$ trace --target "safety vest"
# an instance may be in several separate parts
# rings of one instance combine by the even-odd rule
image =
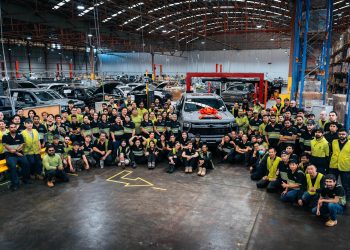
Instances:
[[[147,138],[146,141],[146,147],[149,148],[149,146],[151,139],[149,138]],[[157,144],[157,139],[153,139],[152,142],[153,140],[154,144]]]
[[[324,174],[318,173],[316,177],[316,179],[313,185],[312,182],[310,174],[306,174],[307,186],[307,191],[310,195],[314,195],[317,193],[315,192],[311,192],[310,189],[313,188],[316,190],[320,188],[321,186],[321,182],[323,175]]]
[[[243,130],[243,132],[246,132],[247,128],[249,125],[249,121],[247,117],[248,116],[239,117],[239,115],[236,119],[236,122],[239,127],[240,130]]]
[[[5,152],[5,148],[1,142],[0,144],[0,154],[4,153]],[[0,140],[2,140],[3,135],[7,134],[8,132],[7,128],[5,131],[5,132],[0,131]]]
[[[133,132],[133,128],[132,128],[125,126],[124,127],[124,134],[132,134]]]
[[[269,182],[270,181],[277,178],[276,172],[280,161],[281,161],[281,158],[276,156],[273,162],[271,162],[271,158],[269,156],[267,159],[268,178]]]
[[[105,151],[107,152],[108,151],[109,141],[107,138],[105,141]],[[98,144],[100,144],[100,139],[98,139]]]
[[[146,122],[146,126],[145,127],[141,127],[148,132],[148,133],[153,132],[153,124],[150,120],[148,122],[144,121]],[[152,123],[152,125],[150,124]]]
[[[134,155],[134,156],[139,157],[145,156],[144,155],[144,149],[142,148],[135,148],[138,150],[133,149],[132,151]]]
[[[36,154],[40,154],[39,137],[39,133],[34,129],[32,130],[33,136],[33,138],[27,130],[23,130],[22,133],[24,140],[25,145],[24,146],[23,150],[24,154],[29,155]]]
[[[324,137],[319,140],[318,141],[315,137],[311,142],[311,155],[315,157],[328,157],[329,155],[329,145],[327,140]]]
[[[338,139],[334,139],[332,143],[333,152],[330,163],[330,168],[334,168],[339,170],[340,171],[350,171],[350,141],[347,141],[345,145],[343,147],[341,151],[340,149]]]
[[[276,109],[276,113],[278,116],[281,112],[283,108],[283,107],[281,104],[279,108],[278,109],[277,105],[274,105],[273,108]]]
[[[323,124],[320,118],[318,121],[319,126],[323,129],[325,128],[325,125],[330,121],[326,120]]]
[[[258,129],[261,135],[265,136],[266,134],[265,129],[267,125],[268,124],[263,123],[261,125],[260,123],[259,129]]]
[[[276,139],[276,140],[280,138],[280,131],[274,131],[276,130],[270,132],[266,132],[266,134],[268,137],[268,139]],[[278,124],[274,124],[276,125],[272,128],[275,129],[277,125]]]
[[[124,135],[124,129],[120,130],[113,131],[113,132],[115,136],[120,136]]]

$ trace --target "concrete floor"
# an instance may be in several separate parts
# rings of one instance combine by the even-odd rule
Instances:
[[[256,189],[255,183],[250,181],[247,169],[236,166],[221,165],[204,178],[177,172],[171,175],[164,173],[162,167],[152,171],[139,167],[131,173],[126,171],[111,179],[115,181],[127,182],[131,185],[155,185],[153,186],[125,186],[121,183],[106,181],[106,179],[123,171],[116,168],[97,169],[89,173],[80,173],[78,177],[72,175],[70,183],[57,185],[54,189],[47,188],[40,183],[23,187],[15,193],[9,191],[0,194],[0,249],[180,249],[333,249],[350,249],[349,236],[350,221],[348,215],[342,216],[335,228],[326,228],[321,220],[302,210],[280,202],[277,195],[269,194]],[[149,183],[139,180],[127,180],[141,177]]]

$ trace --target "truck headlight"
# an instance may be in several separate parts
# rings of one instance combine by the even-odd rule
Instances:
[[[192,123],[186,122],[184,122],[183,125],[184,128],[190,128],[191,124]]]

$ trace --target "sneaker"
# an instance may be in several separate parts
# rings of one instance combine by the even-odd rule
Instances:
[[[131,166],[133,169],[137,168],[137,164],[136,163],[132,163]]]
[[[151,165],[152,169],[155,169],[155,162],[152,162]]]
[[[185,173],[188,173],[189,171],[189,167],[185,167]]]
[[[43,180],[45,178],[41,175],[37,174],[36,177],[37,180]]]
[[[201,175],[203,178],[206,174],[206,168],[203,168],[201,174]]]
[[[121,165],[122,169],[125,169],[126,166],[124,162],[122,162]]]
[[[188,168],[188,173],[192,173],[193,172],[193,168],[191,167]]]
[[[152,167],[152,163],[150,162],[148,162],[148,169],[151,169]]]
[[[52,181],[48,181],[47,184],[47,186],[51,188],[54,187],[54,183]]]
[[[100,160],[100,168],[103,169],[104,167],[104,161],[102,160]]]
[[[330,219],[330,220],[327,221],[325,225],[329,227],[333,227],[333,226],[337,225],[337,220],[334,220],[334,221]]]
[[[201,173],[203,168],[201,167],[198,168],[198,174],[197,172],[198,176],[201,176]]]

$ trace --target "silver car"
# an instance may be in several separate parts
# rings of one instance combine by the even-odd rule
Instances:
[[[209,93],[184,93],[176,106],[179,122],[181,123],[183,131],[187,131],[190,138],[194,138],[196,134],[200,134],[202,140],[209,144],[216,144],[220,142],[223,136],[227,134],[236,128],[235,120],[232,114],[228,110],[220,96]],[[217,115],[204,115],[200,114],[200,109],[209,107],[213,108],[217,110]]]
[[[43,89],[11,89],[11,95],[18,103],[19,104],[23,104],[32,106],[51,105],[60,105],[62,109],[67,109],[68,107],[68,101],[73,100],[75,106],[82,108],[84,107],[84,103],[85,102],[74,99],[70,99],[62,97],[62,96],[55,91],[51,90]]]

